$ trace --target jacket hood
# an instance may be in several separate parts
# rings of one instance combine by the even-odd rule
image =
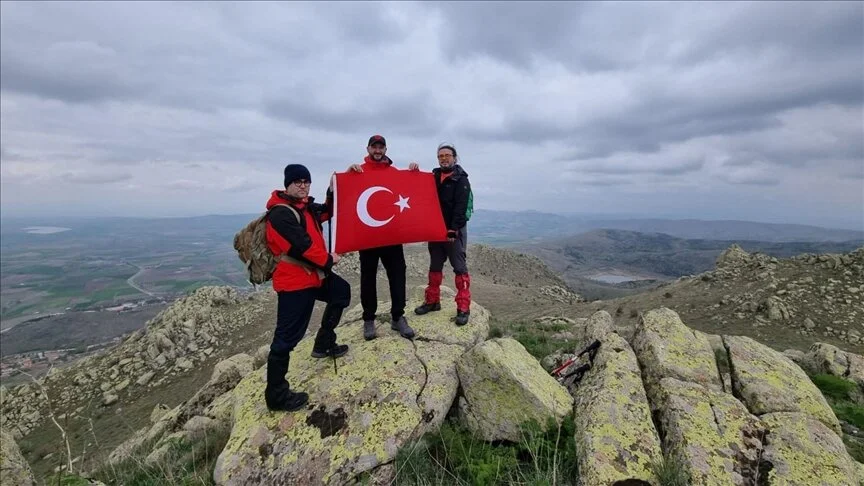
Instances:
[[[303,208],[308,204],[314,202],[314,198],[310,196],[301,200],[288,197],[290,196],[285,195],[283,190],[277,190],[273,190],[269,199],[266,204],[266,209],[269,210],[274,206],[278,204],[290,204],[298,208]]]
[[[373,166],[373,167],[384,168],[392,165],[393,161],[389,157],[385,155],[383,156],[383,160],[380,162],[374,160],[371,156],[367,155],[364,159],[364,165]]]

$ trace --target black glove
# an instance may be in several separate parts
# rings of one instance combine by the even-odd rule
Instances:
[[[455,239],[457,236],[457,231],[455,230],[449,230],[448,229],[447,234],[448,239]]]

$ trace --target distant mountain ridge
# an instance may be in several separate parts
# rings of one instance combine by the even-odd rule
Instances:
[[[750,221],[720,220],[639,218],[618,219],[577,215],[562,215],[533,211],[511,211],[477,210],[469,225],[472,236],[485,241],[506,243],[529,240],[536,240],[559,236],[569,236],[600,229],[625,230],[646,233],[661,233],[683,239],[705,239],[727,241],[795,242],[835,242],[864,241],[864,231],[828,228],[808,225],[764,223]]]
[[[599,229],[610,229],[634,231],[646,233],[661,233],[680,238],[734,241],[791,242],[811,242],[822,241],[839,242],[864,240],[864,231],[820,227],[811,225],[763,223],[755,221],[642,218],[617,218],[591,214],[564,215],[532,210],[512,211],[477,209],[469,224],[469,240],[506,244],[559,236],[569,236]],[[162,229],[191,230],[221,228],[232,235],[249,221],[262,213],[226,215],[206,215],[190,217],[158,218],[113,217],[109,218],[4,218],[1,225],[4,237],[12,236],[28,226],[64,226],[75,230],[109,225],[119,230],[158,228]]]

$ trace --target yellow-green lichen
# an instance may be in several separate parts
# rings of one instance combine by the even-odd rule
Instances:
[[[558,422],[572,410],[573,399],[566,390],[542,369],[537,361],[516,341],[507,337],[488,341],[472,349],[457,362],[457,370],[469,409],[466,424],[486,440],[505,439],[518,442],[520,438],[519,425],[532,419],[544,425],[548,418],[555,418]]]
[[[817,486],[858,486],[858,474],[855,462],[849,456],[840,438],[822,423],[814,418],[802,413],[771,413],[761,417],[768,428],[767,443],[762,455],[762,462],[771,467],[768,477],[772,486],[812,485]]]
[[[335,370],[333,359],[311,359],[312,335],[300,342],[292,353],[287,379],[293,389],[309,393],[309,407],[293,413],[270,412],[263,403],[264,369],[257,370],[240,382],[234,393],[234,429],[217,465],[215,476],[217,484],[257,481],[342,484],[379,464],[391,461],[401,446],[417,431],[426,414],[443,419],[451,405],[458,385],[454,362],[464,351],[464,346],[422,341],[411,342],[386,329],[379,328],[379,337],[371,341],[363,340],[361,326],[341,326],[337,328],[338,341],[349,345],[349,353],[337,360]],[[334,420],[342,426],[320,428],[322,415],[326,422]]]
[[[655,395],[660,380],[667,377],[700,384],[714,390],[723,391],[713,351],[707,338],[703,334],[695,333],[685,325],[674,311],[666,308],[659,308],[647,312],[640,318],[633,341],[633,348],[645,375],[645,386],[649,396]]]
[[[708,485],[735,484],[732,476],[753,467],[758,459],[758,441],[764,432],[764,425],[731,395],[707,389],[699,385],[666,378],[661,381],[658,407],[660,421],[665,431],[664,448],[667,454],[685,467],[694,484]]]
[[[577,449],[581,479],[587,484],[611,484],[629,479],[637,479],[657,484],[651,465],[661,457],[660,442],[652,421],[635,354],[623,338],[612,332],[604,337],[601,347],[596,356],[592,368],[578,386],[574,408],[575,416]]]
[[[838,434],[842,433],[836,416],[819,390],[801,369],[784,355],[747,337],[739,336],[723,336],[724,342],[729,349],[736,391],[751,412],[758,415],[777,412],[800,412],[805,413],[819,420]]]

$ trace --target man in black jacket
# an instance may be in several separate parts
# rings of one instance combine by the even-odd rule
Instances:
[[[453,145],[444,143],[438,146],[438,156],[439,168],[433,169],[439,200],[447,231],[448,242],[429,242],[430,265],[428,277],[428,284],[425,290],[424,304],[414,309],[418,315],[440,310],[440,288],[443,278],[443,265],[449,259],[455,275],[457,313],[456,324],[461,326],[467,323],[469,319],[471,298],[470,289],[470,276],[468,272],[466,260],[467,240],[467,213],[471,191],[468,175],[458,163],[457,151]]]

